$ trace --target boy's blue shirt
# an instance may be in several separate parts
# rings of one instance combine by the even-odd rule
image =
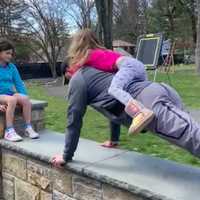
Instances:
[[[27,95],[27,91],[23,81],[22,80],[18,71],[16,67],[13,63],[9,63],[8,65],[4,67],[5,66],[0,65],[0,95],[12,95],[17,92],[18,93],[25,95]]]

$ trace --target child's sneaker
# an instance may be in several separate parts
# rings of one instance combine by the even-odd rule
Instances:
[[[34,129],[30,126],[28,126],[25,130],[25,135],[30,138],[33,139],[35,139],[39,138],[39,134],[33,130]]]
[[[10,128],[6,130],[4,135],[4,139],[9,140],[7,141],[15,142],[22,141],[22,137],[17,134],[14,128]]]
[[[144,105],[137,101],[133,99],[129,101],[125,108],[126,113],[133,118],[132,124],[131,125],[129,129],[129,134],[132,133],[138,133],[142,131],[152,120],[154,117],[154,113],[150,110],[144,107]]]
[[[140,103],[137,101],[133,99],[131,99],[127,104],[125,108],[125,112],[130,116],[133,118],[137,115],[142,112],[142,109],[144,109],[144,106]]]
[[[141,112],[138,114],[133,118],[132,123],[129,129],[129,134],[133,134],[141,132],[153,119],[154,118],[154,114],[151,110],[147,109],[143,109],[142,112]]]

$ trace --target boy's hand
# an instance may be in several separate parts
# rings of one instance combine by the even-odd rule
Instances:
[[[62,168],[64,166],[66,162],[64,160],[62,155],[56,155],[52,158],[51,162],[54,167]]]
[[[2,112],[6,112],[7,106],[5,105],[0,105],[0,111]]]

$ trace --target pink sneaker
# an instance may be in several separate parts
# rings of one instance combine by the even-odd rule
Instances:
[[[4,135],[4,139],[9,140],[7,141],[16,142],[24,140],[22,138],[22,137],[17,134],[14,128],[9,128],[11,129],[6,130]]]

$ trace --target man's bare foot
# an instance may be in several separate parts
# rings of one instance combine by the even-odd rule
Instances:
[[[117,148],[119,144],[119,142],[112,141],[108,140],[110,141],[106,141],[100,145],[103,147],[110,148]]]

